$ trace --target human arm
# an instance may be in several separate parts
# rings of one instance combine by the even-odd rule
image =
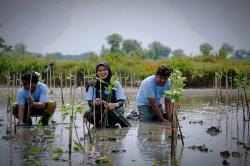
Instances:
[[[29,106],[34,108],[41,109],[45,109],[46,103],[46,102],[41,101],[35,102],[31,96],[28,97],[28,102]]]
[[[18,108],[18,124],[21,125],[25,122],[23,122],[24,116],[24,112],[25,106],[23,105],[19,105]]]
[[[172,121],[172,104],[171,99],[167,98],[165,98],[165,110],[167,117],[166,118],[170,121]]]
[[[125,100],[118,100],[117,102],[113,103],[105,103],[105,107],[109,110],[114,110],[116,108],[122,107],[125,102]]]
[[[152,108],[153,111],[160,121],[163,122],[165,121],[159,107],[155,98],[156,97],[148,97],[148,99],[149,103]]]

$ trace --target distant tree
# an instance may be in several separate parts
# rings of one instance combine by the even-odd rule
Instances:
[[[235,58],[241,60],[242,59],[246,59],[244,58],[248,57],[249,53],[250,55],[249,51],[248,51],[244,49],[239,49],[235,51],[234,56]]]
[[[7,45],[4,47],[4,51],[9,52],[13,52],[12,47],[11,45]]]
[[[54,58],[57,59],[63,59],[64,57],[64,55],[63,54],[59,52],[54,52],[56,53],[50,53],[49,56]]]
[[[228,54],[227,53],[225,49],[220,49],[218,53],[219,54],[217,54],[220,59],[226,59]]]
[[[173,51],[172,50],[172,55],[175,56],[184,56],[185,55],[183,50],[181,49],[177,49]]]
[[[204,55],[210,55],[213,49],[213,46],[208,43],[202,43],[200,46],[200,50],[203,56]]]
[[[118,34],[114,33],[114,34],[107,36],[106,41],[107,39],[108,44],[110,44],[111,48],[110,47],[111,52],[118,52],[120,49],[120,45],[122,41],[122,36]]]
[[[98,56],[95,52],[89,51],[91,52],[87,52],[80,54],[81,59],[84,60],[89,59],[94,57],[98,57]]]
[[[5,41],[1,36],[0,39],[0,48],[4,48],[6,44],[5,45]]]
[[[100,52],[101,57],[102,56],[106,55],[111,51],[109,49],[104,47],[104,46],[103,44]]]
[[[11,45],[7,45],[5,42],[4,38],[0,37],[0,52],[12,52],[13,50],[12,51],[12,46]]]
[[[153,59],[158,59],[162,57],[169,57],[170,51],[171,53],[171,48],[169,48],[169,47],[162,44],[160,42],[154,41],[154,42],[148,45],[150,54],[150,57]]]
[[[227,43],[223,43],[220,49],[220,50],[224,50],[226,54],[233,54],[234,50],[234,47],[231,45]]]
[[[17,54],[22,54],[23,56],[26,51],[26,47],[23,43],[19,43],[17,44],[16,44],[14,48],[14,52]]]
[[[127,39],[123,41],[122,46],[122,50],[126,53],[128,53],[141,49],[141,43],[140,43],[136,40],[131,39]]]

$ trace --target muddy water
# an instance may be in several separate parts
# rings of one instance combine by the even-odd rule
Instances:
[[[1,165],[95,165],[95,158],[104,154],[112,165],[170,165],[174,163],[178,165],[223,165],[223,160],[231,165],[249,165],[249,153],[250,139],[249,122],[243,123],[242,112],[241,106],[237,111],[235,97],[233,94],[224,92],[222,104],[215,98],[215,90],[207,90],[197,89],[185,90],[184,97],[180,105],[180,110],[178,113],[178,117],[184,137],[185,146],[182,146],[180,139],[177,139],[177,148],[175,153],[175,157],[171,157],[171,136],[170,124],[150,123],[142,123],[138,121],[131,121],[132,127],[120,129],[91,129],[90,134],[93,142],[93,146],[89,145],[89,137],[85,126],[83,129],[82,116],[78,115],[75,121],[78,136],[85,150],[80,152],[73,150],[70,161],[68,150],[68,137],[69,133],[68,126],[69,118],[63,119],[60,112],[56,111],[52,119],[56,121],[56,126],[42,127],[35,126],[28,128],[18,128],[16,134],[11,129],[11,134],[6,134],[9,124],[10,119],[6,111],[6,89],[0,89],[0,147],[0,157]],[[135,109],[135,99],[136,89],[125,89],[129,100],[127,104],[127,114],[131,110]],[[58,102],[58,109],[60,109],[61,101],[59,89],[55,89],[52,98]],[[81,89],[75,90],[76,102],[82,102]],[[213,126],[217,127],[220,132],[211,133],[207,133],[207,129]],[[51,153],[56,148],[60,148],[65,152],[61,154]],[[231,156],[221,156],[219,152],[228,151]],[[64,89],[64,95],[69,96],[69,89]],[[75,129],[73,132],[73,140],[77,140]],[[85,111],[88,108],[86,103],[83,103]],[[9,136],[10,139],[3,139],[2,136]],[[36,124],[36,119],[33,117],[33,124]],[[203,147],[203,149],[195,148],[198,146]],[[69,103],[69,98],[67,97],[66,103]]]

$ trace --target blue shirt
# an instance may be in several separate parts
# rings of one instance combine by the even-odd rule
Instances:
[[[18,105],[24,105],[27,100],[27,99],[29,95],[32,96],[33,100],[37,102],[48,102],[48,89],[46,85],[42,83],[39,83],[38,81],[37,86],[34,92],[30,94],[30,91],[28,90],[23,89],[25,88],[21,88],[18,92],[17,101]]]
[[[125,94],[124,93],[121,85],[119,81],[116,81],[117,89],[116,91],[115,89],[116,100],[125,100],[126,98]],[[95,97],[96,91],[95,87],[91,86],[88,88],[88,90],[86,94],[86,101],[92,101]],[[106,94],[108,94],[110,93],[106,90],[104,90],[105,95]]]
[[[169,79],[168,79],[166,83],[162,86],[157,85],[155,77],[155,75],[152,75],[143,80],[141,84],[138,92],[136,98],[136,104],[139,105],[150,105],[148,99],[150,97],[155,97],[156,100],[158,105],[162,104],[161,103],[161,100],[163,96],[163,92],[171,89],[171,83]]]

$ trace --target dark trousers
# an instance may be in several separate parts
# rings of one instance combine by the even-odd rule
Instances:
[[[96,127],[115,127],[115,126],[118,122],[121,126],[122,127],[129,127],[131,126],[129,122],[125,118],[123,115],[124,111],[122,107],[111,111],[109,110],[106,111],[104,115],[104,109],[102,112],[103,116],[101,122],[101,111],[99,110],[95,110],[95,117]],[[89,110],[84,113],[84,118],[89,122],[92,124],[94,124],[94,115],[93,110]]]
[[[31,107],[29,116],[30,115],[32,117],[42,117],[41,121],[44,125],[48,124],[48,121],[49,119],[53,114],[55,110],[56,106],[56,102],[52,101],[50,101],[47,103],[46,104],[44,109],[40,109]],[[26,101],[25,105],[24,114],[23,122],[26,123],[27,121],[30,125],[32,123],[31,118],[27,119],[28,117],[28,104]],[[18,105],[19,104],[15,103],[13,105],[13,114],[17,119],[18,117]]]

